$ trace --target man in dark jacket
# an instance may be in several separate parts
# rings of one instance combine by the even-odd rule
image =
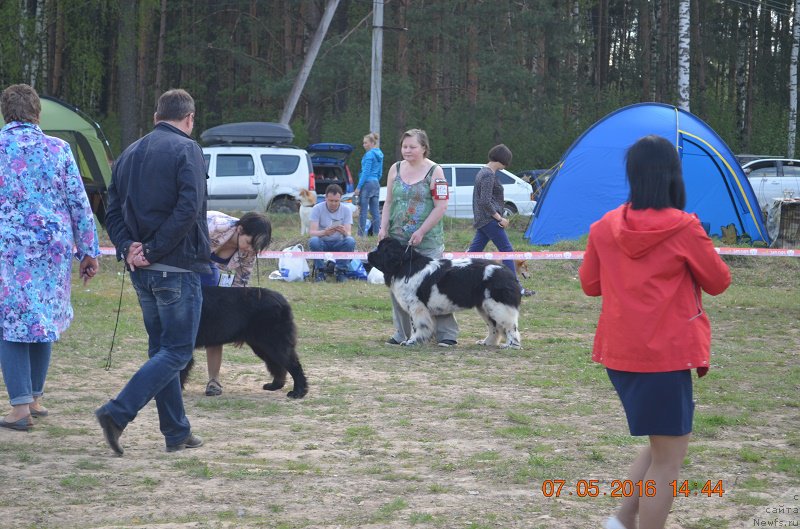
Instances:
[[[195,101],[185,90],[175,89],[164,93],[159,99],[154,119],[154,130],[127,148],[116,161],[108,191],[109,202],[106,219],[108,233],[117,250],[117,258],[125,261],[138,297],[149,339],[148,351],[149,359],[132,377],[116,398],[110,400],[95,412],[109,446],[118,456],[124,453],[118,439],[127,425],[154,396],[167,452],[202,446],[202,440],[193,434],[185,413],[178,374],[191,359],[201,311],[202,297],[199,274],[209,272],[209,240],[206,219],[206,172],[201,148],[190,136],[194,123]]]

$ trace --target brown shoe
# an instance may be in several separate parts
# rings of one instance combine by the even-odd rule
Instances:
[[[46,417],[49,415],[49,411],[46,408],[42,407],[38,409],[32,408],[34,407],[29,407],[30,412],[31,416],[35,418]]]

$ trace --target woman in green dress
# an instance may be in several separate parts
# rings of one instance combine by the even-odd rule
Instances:
[[[379,238],[391,237],[431,258],[440,259],[444,251],[444,240],[442,219],[447,208],[447,185],[442,168],[429,159],[430,147],[427,135],[422,129],[411,129],[403,134],[401,141],[401,152],[403,160],[396,163],[390,168],[387,179],[387,193],[382,214]],[[412,333],[410,316],[399,306],[392,294],[394,333],[386,342],[392,345],[402,344]],[[458,326],[453,314],[436,316],[436,339],[439,346],[451,347],[457,344]]]

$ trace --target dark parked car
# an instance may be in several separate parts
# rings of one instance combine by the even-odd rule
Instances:
[[[527,182],[530,183],[533,189],[533,200],[538,200],[553,171],[552,167],[551,169],[537,169],[521,171],[517,176]]]
[[[354,191],[353,179],[350,169],[345,162],[354,149],[351,145],[339,143],[316,143],[308,146],[306,150],[310,155],[316,180],[315,187],[318,196],[324,197],[328,185],[337,184],[347,193]]]

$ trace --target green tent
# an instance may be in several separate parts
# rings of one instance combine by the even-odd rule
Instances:
[[[41,96],[42,111],[40,117],[40,127],[46,134],[60,138],[68,142],[76,159],[92,209],[101,224],[104,223],[107,187],[111,180],[111,152],[107,141],[98,124],[94,122],[79,109],[65,102],[49,96]]]

